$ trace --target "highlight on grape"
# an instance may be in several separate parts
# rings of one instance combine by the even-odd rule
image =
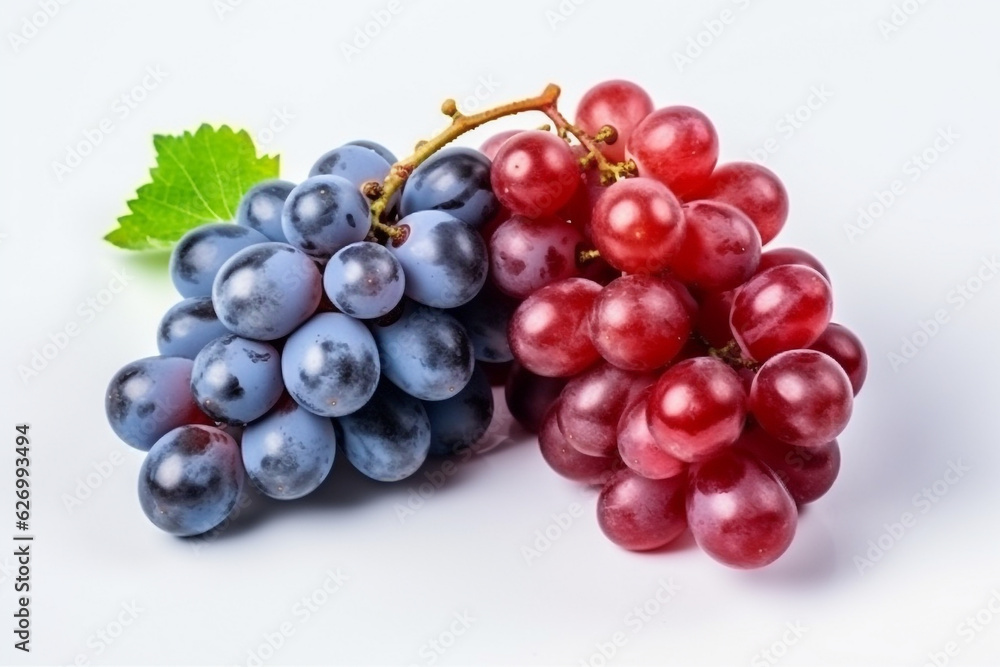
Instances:
[[[415,476],[431,456],[455,462],[485,436],[494,415],[493,385],[501,383],[512,417],[537,436],[542,457],[560,476],[599,488],[596,521],[610,541],[628,550],[657,550],[690,530],[700,548],[725,565],[747,569],[767,565],[782,555],[794,537],[799,508],[824,496],[840,472],[839,442],[867,373],[868,359],[859,337],[834,319],[831,276],[819,260],[800,248],[768,248],[789,218],[789,195],[776,173],[748,161],[718,164],[720,137],[706,114],[685,104],[661,107],[636,83],[611,79],[584,93],[572,122],[557,108],[561,89],[551,84],[539,95],[471,114],[449,99],[441,105],[450,125],[402,159],[380,144],[362,138],[328,150],[297,182],[277,179],[277,159],[257,156],[248,135],[206,126],[180,137],[157,137],[157,147],[198,140],[214,163],[181,165],[208,180],[222,161],[248,173],[251,187],[212,191],[217,210],[235,210],[235,220],[207,220],[167,213],[154,226],[142,197],[185,199],[200,194],[159,168],[107,240],[133,250],[172,242],[169,274],[182,300],[166,311],[157,331],[158,354],[127,364],[111,379],[106,396],[107,420],[121,440],[146,454],[139,480],[139,503],[153,525],[176,535],[202,535],[228,520],[244,490],[244,478],[265,496],[294,501],[324,485],[336,458],[345,458],[359,474],[388,484]],[[540,111],[550,124],[500,133],[476,149],[448,145],[463,134],[500,117]],[[582,516],[577,505],[538,535],[538,553]]]

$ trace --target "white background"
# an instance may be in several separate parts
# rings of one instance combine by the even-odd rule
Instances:
[[[269,634],[292,631],[266,663],[507,664],[603,664],[598,646],[621,633],[610,664],[771,665],[761,651],[773,645],[781,664],[924,664],[953,641],[949,664],[986,664],[1000,659],[1000,601],[997,417],[1000,284],[987,261],[998,253],[1000,3],[899,0],[600,2],[541,2],[404,1],[387,26],[350,58],[342,50],[387,2],[287,2],[248,0],[226,13],[211,1],[67,2],[23,43],[11,43],[44,3],[18,0],[0,8],[0,189],[0,308],[3,324],[0,418],[0,541],[13,533],[13,426],[31,423],[33,492],[32,653],[12,650],[12,548],[0,547],[0,664],[247,664]],[[256,501],[213,542],[177,540],[152,528],[139,509],[134,486],[142,455],[116,441],[104,419],[103,396],[108,378],[127,361],[155,353],[155,328],[161,313],[176,300],[161,257],[132,256],[101,241],[153,162],[151,135],[193,129],[203,121],[247,128],[282,158],[282,176],[299,180],[319,153],[353,138],[379,139],[400,154],[444,124],[437,107],[449,96],[484,106],[536,94],[550,81],[562,84],[568,114],[587,87],[608,77],[626,77],[645,85],[659,105],[685,103],[704,109],[720,131],[723,160],[761,158],[784,178],[791,196],[791,219],[775,245],[799,245],[819,256],[833,276],[837,319],[860,333],[871,355],[871,372],[842,443],[843,471],[834,490],[803,513],[796,541],[784,557],[762,572],[728,570],[698,551],[689,539],[662,554],[627,554],[602,538],[593,515],[594,494],[557,477],[542,463],[534,441],[500,418],[490,437],[503,444],[466,462],[412,515],[401,521],[396,510],[440,464],[430,464],[415,480],[387,486],[358,479],[342,461],[318,498],[289,505]],[[106,117],[114,129],[73,171],[59,180],[52,167]],[[37,376],[23,380],[17,370],[69,323],[80,331]],[[527,563],[522,550],[576,502],[582,510],[541,555]],[[115,101],[142,84],[148,67],[167,75],[123,118]],[[889,361],[941,309],[947,319],[904,364]],[[900,195],[857,235],[846,229],[898,179]],[[107,287],[117,270],[130,281],[99,314],[79,307]],[[316,593],[336,570],[348,578],[335,594]],[[687,64],[674,58],[699,38],[706,46]],[[896,1],[914,13],[887,33]],[[458,613],[473,619],[460,637],[447,635]],[[654,602],[662,580],[678,588],[667,604]],[[952,462],[969,468],[953,485],[942,481]],[[908,511],[916,522],[893,537],[887,530]],[[325,602],[307,616],[296,601],[314,595]],[[542,117],[524,117],[497,126],[536,126]],[[953,290],[970,282],[980,290],[969,301]],[[911,159],[927,150],[934,162],[922,171]],[[451,647],[439,655],[425,644],[438,636]],[[934,503],[914,499],[939,480]],[[286,127],[268,135],[271,119],[290,115]],[[645,621],[628,614],[651,599]],[[490,131],[464,139],[476,146]]]

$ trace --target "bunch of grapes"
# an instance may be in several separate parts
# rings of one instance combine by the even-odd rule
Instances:
[[[538,436],[543,458],[564,477],[602,487],[597,505],[598,524],[612,541],[633,551],[660,548],[690,528],[697,543],[714,558],[734,567],[760,567],[782,555],[794,535],[799,507],[822,496],[834,483],[841,461],[837,442],[868,369],[864,349],[854,333],[832,321],[832,289],[824,266],[802,249],[761,249],[779,233],[788,218],[788,193],[773,172],[751,162],[718,165],[718,136],[707,116],[688,106],[655,109],[650,96],[634,83],[616,80],[598,84],[583,96],[573,125],[556,109],[559,88],[550,85],[541,96],[465,117],[450,99],[441,108],[453,125],[402,161],[372,141],[353,141],[322,156],[301,184],[268,180],[245,193],[234,224],[208,223],[181,238],[171,256],[170,275],[183,298],[159,323],[159,355],[129,364],[111,380],[106,403],[110,424],[123,441],[148,453],[138,481],[141,506],[154,525],[181,536],[202,533],[223,522],[237,502],[245,475],[264,495],[295,499],[314,491],[329,474],[338,447],[358,471],[378,481],[396,482],[415,473],[429,455],[449,456],[473,445],[487,432],[494,410],[489,370],[506,381],[506,399],[513,417]],[[460,134],[498,117],[530,110],[545,112],[556,128],[502,132],[475,149],[444,146]]]
[[[323,154],[301,184],[270,180],[253,186],[243,197],[234,223],[208,223],[189,232],[174,246],[169,273],[183,300],[169,309],[158,326],[159,355],[129,363],[112,378],[106,398],[107,417],[114,431],[125,443],[148,453],[141,468],[138,491],[143,511],[158,528],[179,535],[201,534],[222,523],[234,508],[246,476],[261,493],[277,499],[297,499],[315,490],[330,473],[338,446],[357,470],[372,479],[389,482],[412,476],[430,455],[449,455],[474,444],[487,430],[494,410],[491,384],[476,361],[510,353],[505,341],[485,337],[479,319],[490,315],[476,299],[488,276],[487,246],[479,230],[500,208],[490,186],[490,161],[477,151],[456,147],[437,152],[410,175],[404,188],[388,197],[386,214],[373,221],[369,208],[397,159],[381,145],[359,140]]]
[[[517,362],[508,379],[507,398],[512,414],[538,435],[543,456],[556,471],[573,480],[603,486],[597,505],[598,522],[609,539],[629,550],[651,550],[669,543],[690,527],[696,542],[715,559],[733,567],[750,568],[770,564],[786,550],[794,536],[799,506],[816,500],[832,486],[841,465],[837,437],[845,427],[868,369],[864,349],[853,332],[831,321],[833,305],[829,276],[817,259],[799,249],[762,250],[782,229],[788,214],[787,192],[775,174],[756,163],[717,164],[719,145],[715,128],[705,114],[683,105],[656,109],[647,93],[630,82],[608,81],[588,91],[578,107],[576,127],[611,144],[601,152],[628,172],[625,179],[604,164],[580,170],[598,157],[547,132],[529,131],[496,137],[482,149],[495,152],[491,177],[494,190],[509,216],[490,235],[491,280],[499,290],[520,301],[509,321],[509,343]]]

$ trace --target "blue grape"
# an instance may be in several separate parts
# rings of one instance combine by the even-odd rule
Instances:
[[[245,424],[261,417],[277,403],[284,389],[279,354],[272,345],[228,334],[209,343],[195,358],[192,373],[192,393],[201,410],[217,421],[235,424]]]
[[[324,274],[324,288],[331,301],[341,312],[359,319],[369,319],[382,317],[398,305],[403,296],[405,281],[404,271],[398,261],[385,247],[369,242],[359,242],[347,246],[336,253],[327,265]]]
[[[399,481],[415,473],[427,458],[431,435],[430,426],[425,408],[420,401],[404,393],[390,383],[382,382],[369,402],[359,410],[338,420],[343,433],[343,445],[346,456],[353,466],[365,475],[375,480],[387,482]]]
[[[318,416],[306,410],[286,395],[268,415],[244,428],[241,447],[243,462],[250,480],[263,493],[276,499],[296,499],[311,493],[325,480],[333,466],[337,442],[333,422],[328,418]]]
[[[376,142],[368,140],[357,140],[349,142],[347,145],[361,146],[373,151],[385,160],[390,165],[394,164],[399,161],[396,156],[392,152],[382,145]]]
[[[204,346],[214,339],[230,332],[217,317],[210,296],[186,299],[172,306],[163,317],[158,328],[157,337],[157,344],[160,354],[164,356],[175,356],[193,359]]]
[[[431,439],[430,454],[434,456],[444,456],[456,453],[475,444],[486,432],[491,422],[494,410],[492,387],[484,371],[477,366],[468,384],[456,396],[440,401],[424,402],[431,429]]]
[[[273,340],[286,336],[315,312],[322,295],[322,277],[314,261],[302,252],[286,244],[270,242],[245,249],[232,257],[220,270],[212,290],[213,305],[220,319],[230,331],[246,338],[261,340]]]
[[[142,510],[154,525],[167,532],[180,536],[190,536],[205,533],[223,522],[234,508],[243,486],[244,474],[239,447],[233,438],[218,428],[200,425],[177,427],[156,441],[142,465],[139,476],[138,491]]]
[[[256,230],[228,223],[210,223],[198,227],[185,234],[178,242],[172,252],[169,263],[169,273],[178,292],[185,297],[210,296],[214,279],[223,264],[239,251],[258,244],[267,242],[268,238]]]
[[[338,313],[322,313],[313,317],[289,337],[282,352],[282,372],[286,388],[297,402],[311,412],[326,417],[342,416],[356,411],[368,401],[376,389],[380,374],[380,361],[374,339],[368,329],[354,318]]]
[[[393,162],[388,161],[373,148],[357,144],[350,143],[325,153],[312,167],[309,176],[328,175],[339,176],[349,181],[363,193],[367,183],[382,184],[389,173]],[[397,210],[401,192],[396,191],[389,199],[387,209],[392,215]]]
[[[442,400],[456,395],[468,383],[474,368],[473,348],[466,332],[456,319],[442,311],[407,302],[399,319],[395,322],[386,326],[374,324],[373,332],[381,357],[382,370],[386,377],[407,393],[422,400]]]
[[[369,148],[353,144],[345,144],[326,153],[314,164],[309,173],[310,177],[322,175],[330,175],[339,176],[353,183],[355,187],[360,188],[367,182],[375,182],[381,184],[389,173],[391,164],[375,151]]]
[[[128,364],[117,372],[109,383],[105,404],[108,421],[113,430],[125,443],[142,451],[148,451],[159,438],[175,428],[192,423],[208,423],[208,418],[198,409],[191,391],[191,379],[193,363],[190,359],[175,357],[148,357]]]
[[[449,312],[464,326],[473,344],[476,360],[498,364],[514,359],[509,343],[507,333],[509,322],[520,301],[503,293],[488,281],[477,295],[469,302]]]
[[[274,179],[261,182],[250,188],[242,198],[238,206],[236,218],[237,224],[256,230],[272,241],[287,242],[281,224],[282,209],[287,198],[296,184],[283,180]]]
[[[401,212],[404,217],[418,211],[438,210],[447,212],[474,227],[479,227],[491,219],[499,209],[500,205],[492,190],[490,181],[491,161],[477,150],[463,147],[450,147],[437,152],[416,168],[407,180],[402,195]]]
[[[294,188],[286,201],[282,215],[282,229],[289,243],[317,259],[327,260],[337,251],[348,244],[363,240],[370,230],[369,203],[353,183],[338,176],[322,175],[309,178]],[[378,157],[368,149],[358,148],[363,152]]]
[[[406,234],[402,241],[390,239],[385,245],[398,259],[406,275],[405,293],[413,300],[436,308],[453,308],[468,302],[479,292],[486,280],[488,267],[487,248],[481,236],[476,230],[448,213],[437,211],[421,211],[405,216],[398,225]]]

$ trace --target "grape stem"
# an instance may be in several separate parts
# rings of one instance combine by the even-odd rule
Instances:
[[[607,185],[619,180],[635,175],[637,170],[634,162],[630,160],[623,163],[613,163],[604,156],[599,147],[599,143],[614,143],[617,139],[617,130],[611,126],[606,125],[592,138],[584,131],[566,120],[554,104],[542,110],[553,122],[560,137],[565,138],[569,135],[573,135],[588,152],[580,161],[582,168],[588,168],[592,162],[598,167],[602,184]]]
[[[737,370],[744,369],[748,369],[755,371],[759,369],[762,364],[742,356],[742,352],[738,344],[735,340],[730,340],[723,348],[709,348],[709,355],[722,361],[731,367]]]
[[[613,143],[617,138],[617,132],[610,126],[603,127],[596,137],[591,137],[584,131],[568,122],[556,107],[561,90],[556,84],[550,84],[537,96],[505,104],[471,115],[461,114],[454,99],[445,100],[440,110],[452,119],[451,125],[431,139],[418,143],[413,154],[395,163],[390,170],[370,208],[373,229],[393,239],[401,238],[405,231],[382,220],[390,199],[403,185],[413,171],[436,152],[463,134],[496,119],[528,111],[541,111],[551,120],[560,137],[574,136],[588,152],[581,160],[581,165],[586,168],[592,161],[600,171],[602,183],[607,183],[634,175],[636,166],[630,161],[621,164],[609,162],[597,145],[602,142]]]

